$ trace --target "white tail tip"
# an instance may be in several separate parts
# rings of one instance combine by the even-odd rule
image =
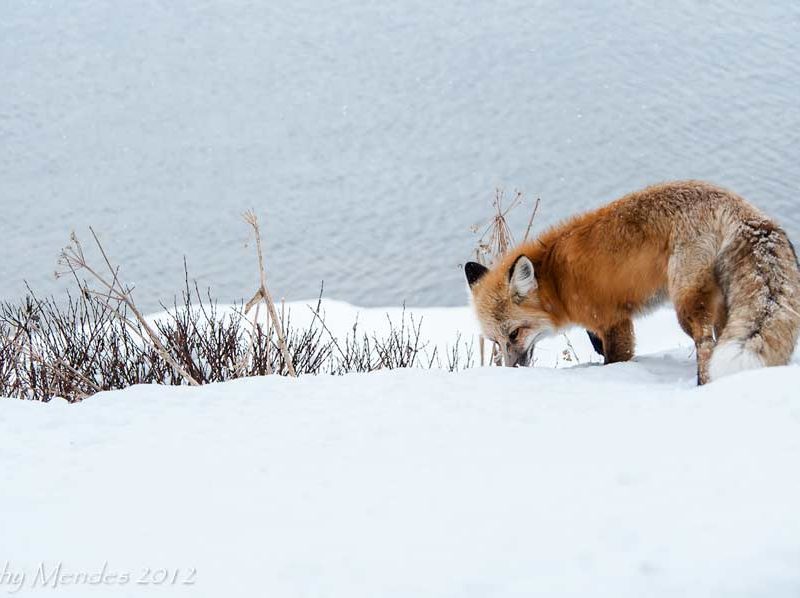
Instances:
[[[719,345],[715,348],[712,354],[709,366],[709,376],[712,381],[724,376],[730,375],[742,371],[764,367],[764,363],[758,354],[744,347],[741,342],[730,341]]]

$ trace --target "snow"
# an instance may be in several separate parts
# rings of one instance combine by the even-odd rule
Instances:
[[[671,313],[663,309],[638,324],[640,355],[635,362],[603,367],[588,362],[589,343],[582,332],[569,333],[581,364],[563,361],[564,338],[558,337],[537,353],[539,367],[524,369],[477,368],[454,374],[439,370],[406,370],[334,377],[256,378],[198,388],[146,386],[102,394],[76,405],[0,400],[0,594],[21,588],[17,595],[57,594],[39,586],[62,564],[58,596],[334,596],[346,598],[400,596],[526,597],[797,596],[800,592],[800,366],[747,371],[697,389],[690,341],[682,337]],[[450,342],[458,331],[475,332],[468,309],[413,310],[434,343]],[[357,311],[361,325],[381,328],[387,311],[327,302],[328,323],[345,331]],[[151,579],[165,569],[169,580],[156,586]],[[92,585],[104,568],[106,585]]]

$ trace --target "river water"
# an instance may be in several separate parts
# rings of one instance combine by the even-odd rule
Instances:
[[[365,0],[282,2],[183,0],[50,2],[31,0],[0,3],[0,299],[19,298],[26,279],[38,292],[62,294],[68,283],[52,278],[57,255],[73,229],[84,239],[93,225],[145,309],[153,308],[182,288],[184,255],[192,275],[224,302],[251,295],[258,281],[256,258],[240,213],[251,207],[262,218],[272,292],[293,300],[315,296],[323,279],[327,296],[365,305],[455,305],[466,300],[460,267],[477,240],[470,226],[487,221],[495,188],[522,192],[527,201],[511,221],[522,232],[533,200],[542,197],[537,229],[649,183],[674,178],[703,178],[731,187],[776,217],[796,239],[800,232],[800,3],[685,2],[429,1],[376,2]]]

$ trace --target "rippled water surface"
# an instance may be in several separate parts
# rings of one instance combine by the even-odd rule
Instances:
[[[274,2],[189,0],[32,2],[0,3],[0,299],[16,298],[24,291],[23,278],[41,292],[61,292],[67,284],[52,278],[57,253],[73,228],[83,235],[94,225],[147,309],[181,289],[184,254],[192,274],[224,301],[251,294],[257,281],[255,258],[240,213],[252,206],[264,220],[270,274],[275,293],[291,298],[313,297],[324,279],[326,295],[362,304],[459,304],[466,298],[459,268],[476,240],[469,226],[485,221],[495,186],[542,198],[539,227],[648,183],[671,178],[701,177],[729,186],[777,217],[795,238],[800,235],[800,3],[783,0],[769,3],[696,2],[580,2],[344,1]],[[514,225],[523,230],[528,208],[519,211]]]

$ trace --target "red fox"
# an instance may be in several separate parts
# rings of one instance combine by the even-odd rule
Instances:
[[[634,354],[633,317],[667,300],[674,305],[681,328],[695,341],[698,384],[704,384],[727,374],[746,369],[787,364],[793,353],[800,329],[800,268],[794,248],[783,230],[737,194],[702,181],[680,181],[652,186],[625,196],[601,208],[570,219],[511,251],[491,269],[474,262],[466,263],[465,272],[483,334],[500,346],[506,365],[528,365],[536,341],[572,323],[586,328],[596,348],[605,356],[605,364],[630,360]]]

